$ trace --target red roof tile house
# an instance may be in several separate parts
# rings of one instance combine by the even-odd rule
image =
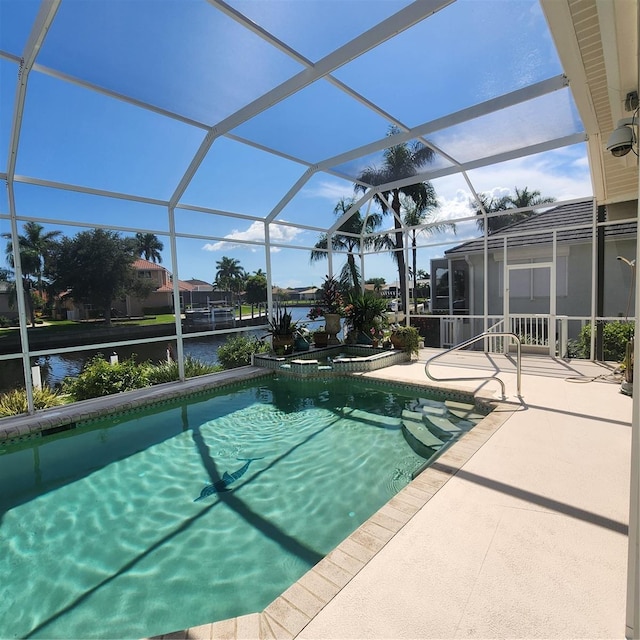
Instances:
[[[144,299],[140,299],[128,294],[124,301],[114,304],[115,308],[126,316],[142,316],[146,313],[173,313],[173,283],[171,273],[162,265],[140,258],[134,262],[133,266],[137,273],[137,277],[152,285],[155,289]],[[178,282],[182,308],[185,298],[188,303],[188,295],[193,289],[192,285],[183,281]]]

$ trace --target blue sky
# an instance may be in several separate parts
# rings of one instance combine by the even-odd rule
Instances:
[[[38,67],[30,74],[16,169],[16,175],[161,200],[170,199],[210,127],[301,70],[301,65],[200,0],[148,2],[144,0],[100,2],[64,0],[37,58]],[[263,237],[263,223],[242,216],[261,218],[269,214],[307,169],[307,163],[319,162],[385,136],[389,123],[385,118],[346,96],[328,81],[321,79],[215,141],[179,202],[234,213],[236,218],[176,209],[176,230],[191,237],[177,239],[179,277],[213,280],[216,262],[223,256],[235,257],[248,272],[267,268],[264,248],[232,242]],[[333,76],[411,127],[562,73],[538,3],[527,0],[461,0],[336,70]],[[242,0],[230,4],[313,62],[404,6],[406,1],[332,0],[262,1]],[[16,194],[17,215],[38,218],[48,228],[73,234],[82,229],[77,223],[112,225],[123,230],[150,229],[165,242],[164,263],[170,269],[167,207],[17,183]],[[510,129],[517,129],[527,144],[582,129],[566,89],[527,105],[481,119],[472,126],[446,128],[430,138],[462,160],[510,149]],[[524,185],[560,200],[592,195],[584,143],[468,173],[476,190],[499,195]],[[31,0],[0,0],[0,137],[0,172],[6,171],[17,74],[16,56],[20,57],[39,4]],[[318,172],[281,211],[277,219],[323,228],[332,222],[336,201],[353,194],[353,181]],[[271,252],[274,285],[283,286],[318,285],[327,271],[327,263],[309,264],[309,251],[285,248]],[[442,220],[468,216],[469,187],[459,174],[434,181]],[[304,248],[314,244],[319,233],[283,226],[272,227],[272,240]],[[366,259],[366,277],[396,278],[393,264],[387,255],[375,255]],[[155,112],[57,77],[60,73],[153,105]],[[477,233],[469,222],[436,241],[458,242]],[[420,250],[419,266],[429,270],[429,258],[440,256],[445,247]],[[340,167],[353,177],[381,154]],[[8,230],[6,193],[0,197],[0,233]],[[282,156],[265,153],[259,145],[274,147]],[[161,110],[175,112],[180,118],[168,118]]]

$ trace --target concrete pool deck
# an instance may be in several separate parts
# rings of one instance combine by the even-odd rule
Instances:
[[[523,355],[522,398],[516,396],[515,358],[460,350],[447,355],[431,368],[437,378],[499,375],[506,384],[507,400],[464,437],[262,612],[166,634],[164,638],[330,639],[491,638],[624,638],[632,398],[620,393],[620,379],[613,365]],[[498,382],[428,382],[423,364],[439,350],[423,349],[415,360],[358,376],[468,391],[499,401]],[[32,437],[37,428],[49,428],[71,418],[79,420],[113,405],[113,398],[102,398],[72,405],[64,418],[58,410],[1,421],[6,435]],[[195,379],[175,388],[165,387],[126,394],[124,408],[154,398],[158,400],[211,386],[211,381]],[[220,374],[217,383],[262,375],[266,371],[251,368]],[[107,612],[101,624],[108,636],[109,621]]]
[[[169,634],[163,638],[295,638],[315,640],[341,638],[624,638],[632,399],[620,393],[620,379],[614,375],[615,365],[523,355],[522,399],[516,397],[515,358],[466,351],[449,354],[431,368],[436,377],[500,375],[507,385],[507,402],[447,453],[263,612]],[[395,381],[425,383],[424,362],[438,351],[424,349],[417,360],[363,375]],[[481,391],[484,396],[500,391],[498,383],[456,382],[450,388]]]

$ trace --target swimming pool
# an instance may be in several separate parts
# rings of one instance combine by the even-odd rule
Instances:
[[[149,409],[139,409],[105,420],[95,420],[54,436],[8,446],[0,459],[0,535],[4,543],[0,563],[0,617],[3,637],[143,637],[261,610],[407,484],[425,460],[408,445],[403,433],[403,412],[417,413],[417,390],[350,378],[299,380],[272,376]]]

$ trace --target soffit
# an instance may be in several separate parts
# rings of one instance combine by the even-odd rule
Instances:
[[[569,0],[565,3],[557,0],[541,0],[542,4],[564,67],[569,75],[572,92],[589,138],[588,147],[595,196],[599,205],[636,199],[638,195],[638,171],[637,156],[630,154],[622,158],[616,158],[606,151],[606,144],[619,119],[633,115],[625,111],[624,104],[627,93],[638,89],[637,18],[637,3],[632,0]]]

